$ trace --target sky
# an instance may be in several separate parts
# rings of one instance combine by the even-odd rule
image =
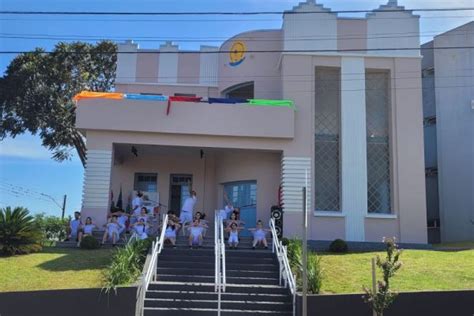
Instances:
[[[179,44],[181,49],[198,49],[200,45],[220,45],[225,39],[241,32],[256,29],[281,28],[281,16],[277,15],[254,16],[199,16],[109,16],[17,16],[0,14],[0,51],[21,51],[31,50],[37,47],[42,47],[49,51],[58,42],[43,37],[109,39],[120,41],[133,38],[142,48],[156,48],[167,39]],[[57,204],[62,204],[63,195],[67,195],[66,209],[68,214],[80,209],[82,192],[83,168],[76,156],[71,161],[57,162],[50,159],[51,153],[41,146],[41,139],[32,135],[21,135],[14,139],[8,138],[0,142],[0,207],[11,206],[23,206],[35,213],[42,212],[58,215],[62,212]],[[108,11],[133,12],[226,11],[281,11],[290,9],[299,1],[287,0],[199,0],[113,0],[0,0],[0,10],[37,11]],[[474,11],[416,12],[420,17],[421,44],[430,40],[433,36],[474,20]],[[316,2],[334,10],[371,10],[387,2],[383,0],[320,0]],[[424,8],[474,7],[472,0],[398,0],[399,4],[409,9]],[[14,55],[0,54],[0,73],[3,74]]]

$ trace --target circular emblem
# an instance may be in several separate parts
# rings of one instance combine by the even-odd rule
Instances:
[[[229,65],[234,67],[239,65],[243,62],[245,58],[246,46],[243,42],[239,41],[235,41],[232,45],[230,49],[229,57],[230,59]]]

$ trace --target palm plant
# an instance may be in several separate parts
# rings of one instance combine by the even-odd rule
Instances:
[[[9,256],[17,254],[25,254],[41,250],[42,233],[27,209],[22,207],[15,207],[13,210],[11,207],[8,207],[0,209],[0,254]]]

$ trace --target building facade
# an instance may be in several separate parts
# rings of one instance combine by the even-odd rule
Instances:
[[[423,57],[422,63],[423,77],[423,101],[427,203],[428,229],[430,242],[449,242],[474,240],[474,84],[474,21],[466,24],[442,34],[435,36],[434,40],[422,45]],[[461,49],[436,49],[441,47],[472,47]]]
[[[282,29],[251,31],[236,35],[217,47],[202,46],[199,51],[183,51],[168,41],[155,50],[141,49],[132,42],[119,45],[116,91],[126,94],[156,95],[213,98],[268,99],[285,99],[293,101],[294,107],[250,105],[242,103],[200,102],[89,99],[79,100],[77,108],[77,126],[87,138],[88,157],[84,183],[83,213],[94,217],[96,221],[104,221],[110,204],[110,190],[116,197],[121,188],[126,201],[136,189],[147,191],[167,208],[179,211],[180,202],[186,195],[189,181],[198,193],[197,209],[210,214],[223,206],[224,191],[244,212],[248,227],[253,227],[256,219],[269,220],[271,206],[281,203],[284,209],[283,232],[286,237],[300,236],[303,204],[302,188],[306,186],[310,213],[309,238],[313,240],[329,240],[340,238],[352,241],[381,241],[384,236],[394,236],[405,243],[427,243],[422,113],[421,58],[419,47],[419,17],[390,1],[363,18],[343,18],[311,0],[283,13]]]

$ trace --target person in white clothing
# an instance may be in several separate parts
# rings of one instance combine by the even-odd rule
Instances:
[[[116,242],[120,239],[119,229],[120,231],[121,226],[118,222],[118,217],[115,215],[113,215],[110,221],[105,225],[106,229],[103,237],[102,244],[105,244],[106,241],[111,239],[112,241],[113,246],[115,246]]]
[[[137,218],[140,215],[141,209],[143,206],[143,194],[139,191],[138,190],[136,196],[132,201],[132,209],[131,214],[137,217],[134,218],[132,216],[131,221],[131,222],[133,225],[136,221],[137,223]]]
[[[78,242],[78,236],[82,227],[81,217],[81,213],[79,212],[74,212],[74,219],[70,221],[68,226],[67,229],[68,236],[67,240],[74,239]]]
[[[83,237],[88,236],[92,236],[93,234],[93,230],[95,230],[97,226],[92,223],[92,218],[87,216],[85,224],[82,226],[82,230],[78,232],[78,241],[77,246],[79,247]]]
[[[229,234],[229,236],[228,243],[230,248],[236,249],[238,245],[239,241],[239,235],[238,237],[239,231],[243,229],[243,227],[239,227],[236,223],[232,223],[229,227],[226,228],[226,230]]]
[[[254,240],[253,238],[252,247],[255,250],[256,246],[261,245],[265,247],[266,250],[268,248],[268,244],[266,239],[266,235],[269,230],[263,228],[263,222],[259,219],[256,224],[256,228],[252,228],[248,229],[253,233]]]
[[[197,201],[197,196],[196,192],[193,190],[190,192],[191,196],[185,199],[184,203],[183,204],[180,215],[180,224],[184,226],[187,223],[191,223],[193,220],[193,215],[194,207]]]
[[[119,228],[119,235],[120,235],[125,232],[127,226],[127,222],[129,218],[129,216],[127,213],[121,212],[117,219],[118,224],[122,227]]]
[[[168,220],[167,226],[165,232],[165,242],[168,241],[172,244],[173,248],[176,248],[176,244],[177,230],[179,229],[180,225],[172,220]]]
[[[191,249],[194,246],[202,247],[203,237],[203,233],[205,226],[201,224],[199,220],[194,220],[192,226],[188,227],[190,233],[189,236],[189,245]]]
[[[133,233],[132,237],[135,237],[141,240],[147,239],[148,238],[147,231],[147,224],[144,220],[143,218],[139,218],[138,222],[134,224],[133,225]]]

